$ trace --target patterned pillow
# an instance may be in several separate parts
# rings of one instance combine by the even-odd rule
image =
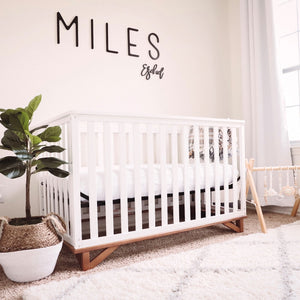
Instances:
[[[214,162],[215,158],[214,143],[214,135],[213,128],[209,128],[209,134],[208,132],[209,140],[209,155],[210,161]],[[204,160],[204,129],[200,127],[199,132],[199,155],[200,159]],[[193,158],[195,157],[194,150],[194,136],[193,127],[190,128],[189,137],[189,158]],[[223,132],[220,128],[218,131],[219,151],[219,159],[222,160],[224,159],[223,138]],[[227,140],[228,150],[228,156],[230,157],[232,154],[232,138],[231,129],[227,129],[227,131],[225,134]]]

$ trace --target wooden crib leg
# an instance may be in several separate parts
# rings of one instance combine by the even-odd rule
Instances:
[[[244,226],[243,217],[242,219],[234,220],[236,221],[227,222],[223,223],[223,225],[239,233],[244,231]]]
[[[94,259],[90,260],[90,251],[76,254],[76,256],[79,262],[81,269],[84,271],[91,269],[95,267],[99,264],[113,252],[119,247],[117,246],[113,247],[112,247],[104,249],[101,253],[97,255]]]

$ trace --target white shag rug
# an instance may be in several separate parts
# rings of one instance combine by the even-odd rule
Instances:
[[[291,224],[282,226],[278,228],[269,230],[267,234],[262,233],[239,237],[228,241],[203,247],[198,249],[179,253],[137,263],[124,267],[96,273],[85,274],[62,281],[51,282],[47,284],[29,287],[23,294],[23,299],[27,300],[58,299],[66,300],[87,299],[194,299],[273,299],[300,299],[300,221]]]

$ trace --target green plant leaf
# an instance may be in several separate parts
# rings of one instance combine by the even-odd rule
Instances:
[[[49,169],[49,172],[53,175],[57,177],[64,178],[68,176],[69,174],[69,172],[58,168],[54,168],[56,169]]]
[[[43,125],[38,127],[37,127],[31,130],[30,133],[32,133],[38,130],[47,128],[49,126],[47,125]]]
[[[56,168],[63,164],[67,164],[68,163],[64,161],[57,158],[52,157],[48,157],[46,158],[41,158],[37,160],[36,159],[37,164],[36,168],[37,170],[45,168]]]
[[[17,118],[18,118],[23,130],[24,131],[30,130],[29,129],[29,127],[30,119],[26,111],[27,110],[21,109],[23,108],[19,108],[16,110],[20,113],[17,114]]]
[[[26,161],[31,160],[33,159],[33,155],[26,150],[14,150],[14,152],[18,158],[22,160],[22,161]]]
[[[38,160],[33,159],[31,162],[31,166],[33,167],[37,165],[38,164]]]
[[[34,151],[33,150],[33,155],[36,156],[40,155],[40,154],[45,152],[54,153],[60,153],[64,151],[65,149],[59,146],[54,145],[52,146],[46,146],[38,150]]]
[[[24,174],[26,169],[26,165],[17,157],[13,156],[6,156],[8,157],[1,158],[0,161],[0,173],[6,176],[11,179],[20,177]]]
[[[11,150],[21,150],[26,149],[26,144],[22,141],[20,139],[12,130],[6,130],[4,133],[4,135],[1,141],[3,145]]]
[[[8,129],[18,132],[24,132],[24,130],[28,130],[29,122],[29,118],[25,110],[21,108],[19,108],[14,110],[12,109],[5,110],[0,116],[2,125]]]
[[[5,110],[0,116],[2,125],[8,129],[15,131],[24,132],[23,127],[19,120],[18,115],[19,115],[23,114],[21,112],[16,110],[8,109],[9,110]]]
[[[52,126],[54,127],[49,127],[43,132],[38,135],[42,140],[43,141],[52,142],[56,142],[60,140],[61,128],[58,126]]]
[[[51,173],[53,175],[60,178],[64,178],[68,176],[69,174],[69,172],[58,168],[41,168],[43,169],[35,170],[37,171],[33,172],[33,174],[35,173],[47,171]]]
[[[9,113],[8,115],[7,110],[3,110],[3,111],[0,116],[1,120],[1,124],[6,127],[9,125]]]
[[[27,136],[28,136],[30,140],[32,145],[35,146],[36,146],[42,142],[41,138],[37,136],[33,135],[28,131],[26,130],[25,132]]]
[[[29,103],[27,107],[25,109],[28,115],[30,120],[31,120],[34,112],[38,107],[41,101],[42,96],[41,95],[37,95],[39,96],[34,97]]]
[[[0,145],[0,149],[2,150],[6,150],[10,151],[12,150],[8,147]]]
[[[23,143],[27,145],[28,139],[27,134],[26,136],[25,132],[14,131],[14,132],[19,138]]]
[[[30,139],[31,139],[33,145],[35,146],[42,142],[42,141],[39,137],[34,135],[30,135]]]

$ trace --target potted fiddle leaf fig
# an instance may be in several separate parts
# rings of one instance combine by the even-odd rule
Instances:
[[[16,281],[33,281],[47,276],[53,272],[58,256],[62,246],[62,238],[57,232],[63,233],[65,229],[65,225],[62,219],[56,214],[52,214],[45,216],[32,216],[31,211],[30,190],[31,176],[40,172],[49,172],[53,175],[62,178],[66,177],[70,174],[60,167],[68,162],[64,161],[48,155],[54,153],[62,153],[65,149],[57,145],[51,144],[60,141],[61,129],[58,125],[50,127],[47,125],[41,126],[31,129],[31,123],[33,116],[41,101],[41,94],[32,99],[26,108],[6,109],[0,109],[0,123],[4,126],[5,130],[1,140],[0,149],[12,152],[12,155],[7,156],[0,158],[0,173],[9,178],[14,179],[25,175],[25,218],[17,218],[11,219],[4,217],[0,217],[0,263],[9,279]]]

